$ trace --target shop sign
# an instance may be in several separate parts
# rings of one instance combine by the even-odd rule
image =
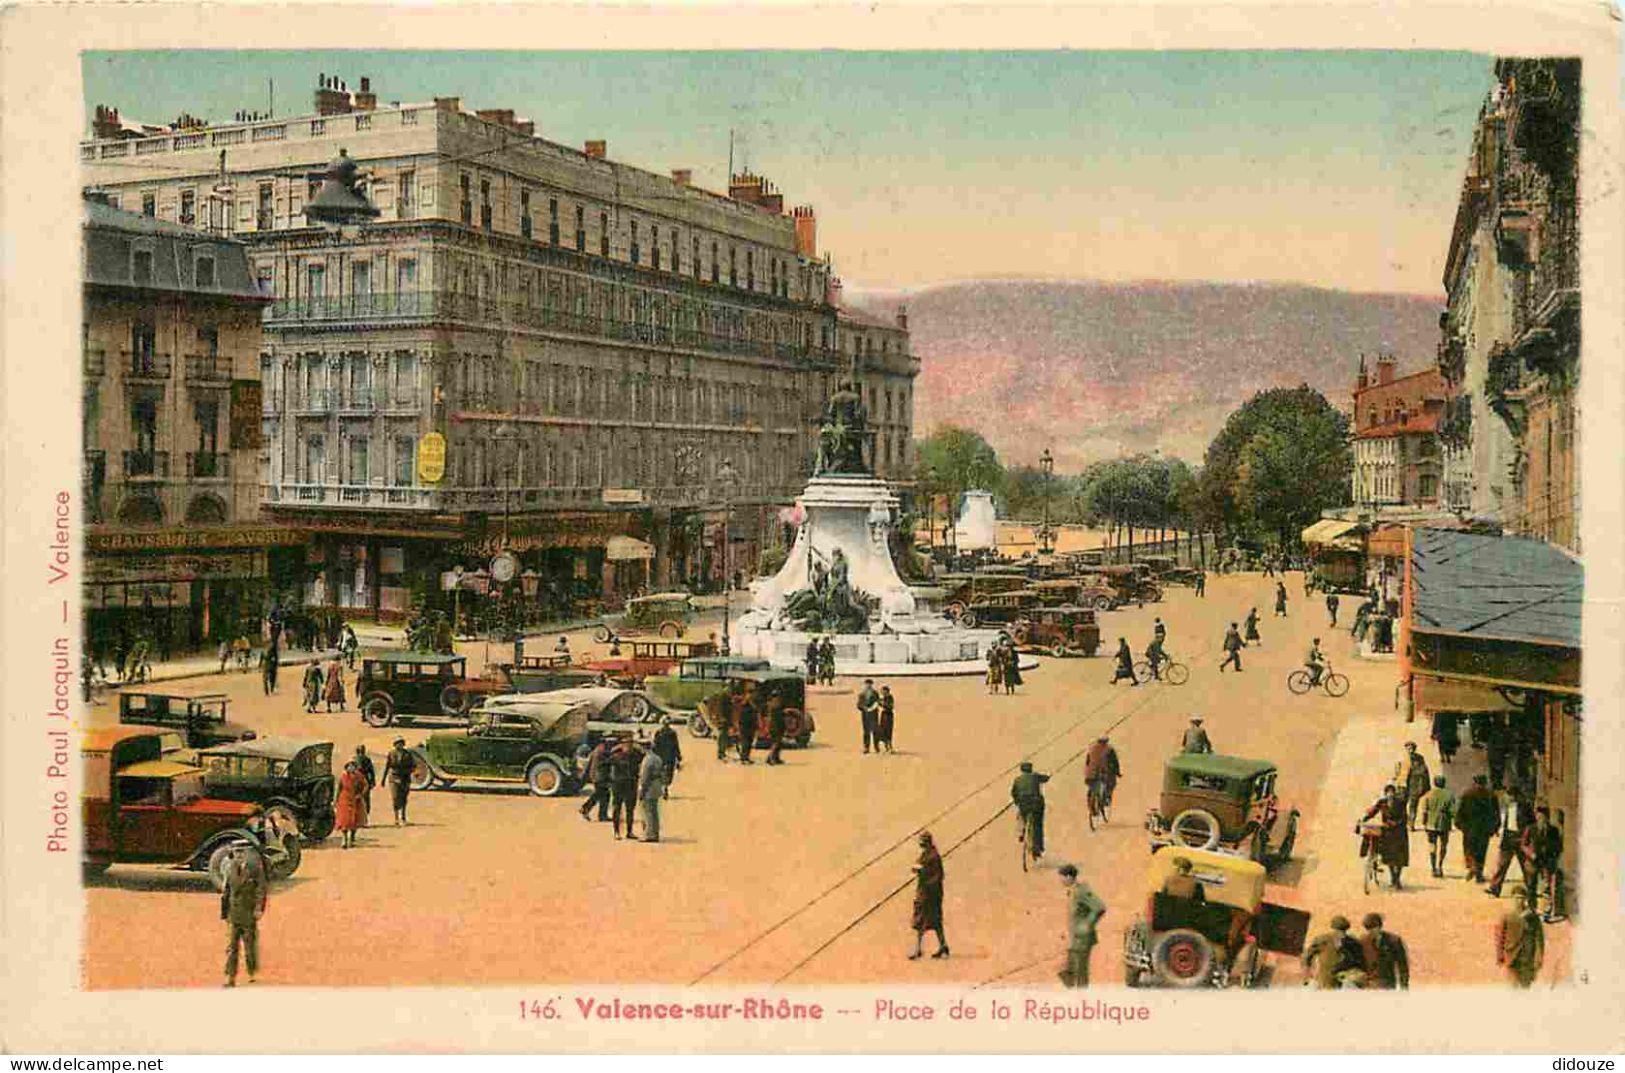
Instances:
[[[93,533],[87,537],[86,546],[89,552],[162,551],[201,548],[235,548],[300,545],[307,543],[305,535],[295,530],[272,528],[231,528],[227,529],[191,529],[149,532],[134,531]]]
[[[262,445],[262,384],[256,380],[233,380],[231,386],[229,419],[230,423],[229,441],[232,450],[259,449]]]
[[[602,490],[602,501],[607,505],[642,505],[645,501],[643,489],[628,489],[606,488]]]
[[[438,432],[430,432],[419,441],[417,452],[417,462],[418,478],[421,484],[436,485],[444,478],[446,459],[446,441],[444,435]]]

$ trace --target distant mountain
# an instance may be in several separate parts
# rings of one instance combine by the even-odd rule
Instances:
[[[916,396],[916,426],[922,436],[942,422],[966,425],[982,431],[1007,463],[1033,463],[1047,444],[1065,473],[1100,458],[1156,449],[1197,463],[1230,412],[1260,389],[1306,383],[1322,391],[1334,405],[1347,410],[1360,354],[1391,346],[1403,375],[1433,363],[1441,298],[1396,294],[1364,294],[1289,285],[1257,284],[990,281],[951,284],[907,292],[847,292],[851,304],[888,317],[900,303],[907,303],[913,349],[923,360]]]

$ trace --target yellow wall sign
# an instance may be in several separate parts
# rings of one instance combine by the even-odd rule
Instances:
[[[419,442],[417,456],[417,472],[420,483],[429,485],[438,484],[444,476],[446,457],[446,440],[442,433],[432,432],[423,437]]]

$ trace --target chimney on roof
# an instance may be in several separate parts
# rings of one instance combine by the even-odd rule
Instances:
[[[730,176],[728,196],[734,200],[755,205],[761,196],[763,181],[761,177],[748,171]]]
[[[1397,363],[1393,354],[1387,350],[1378,354],[1377,363],[1377,382],[1378,386],[1392,383],[1395,378]]]
[[[899,330],[908,331],[908,314],[906,305],[899,305],[895,318],[896,325]]]
[[[599,139],[585,141],[584,152],[586,156],[599,159],[603,159],[607,157],[607,141]]]
[[[353,110],[350,96],[339,88],[339,83],[335,76],[320,75],[314,101],[316,113],[321,116],[340,115],[349,113]]]
[[[449,112],[457,112],[461,111],[461,102],[459,97],[435,97],[434,104],[437,110]]]
[[[812,206],[797,206],[792,209],[792,216],[795,222],[796,252],[801,256],[810,260],[817,260],[817,246],[816,217]]]
[[[1362,351],[1360,356],[1355,388],[1356,393],[1366,390],[1370,383],[1366,363],[1365,356]]]
[[[371,111],[377,108],[377,98],[370,88],[370,77],[364,75],[360,80],[360,90],[351,96],[356,111]]]
[[[670,171],[670,176],[672,180],[676,185],[684,187],[692,185],[692,169],[686,168],[675,168]]]

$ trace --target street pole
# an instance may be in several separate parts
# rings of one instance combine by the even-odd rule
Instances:
[[[734,471],[729,460],[724,459],[718,467],[718,477],[722,485],[725,512],[723,538],[723,587],[724,591],[723,626],[720,648],[721,655],[731,654],[729,637],[731,592],[731,519]]]
[[[1040,461],[1044,479],[1043,522],[1041,531],[1040,552],[1047,555],[1052,549],[1052,541],[1050,517],[1051,478],[1055,461],[1050,450],[1046,448],[1041,457]]]

